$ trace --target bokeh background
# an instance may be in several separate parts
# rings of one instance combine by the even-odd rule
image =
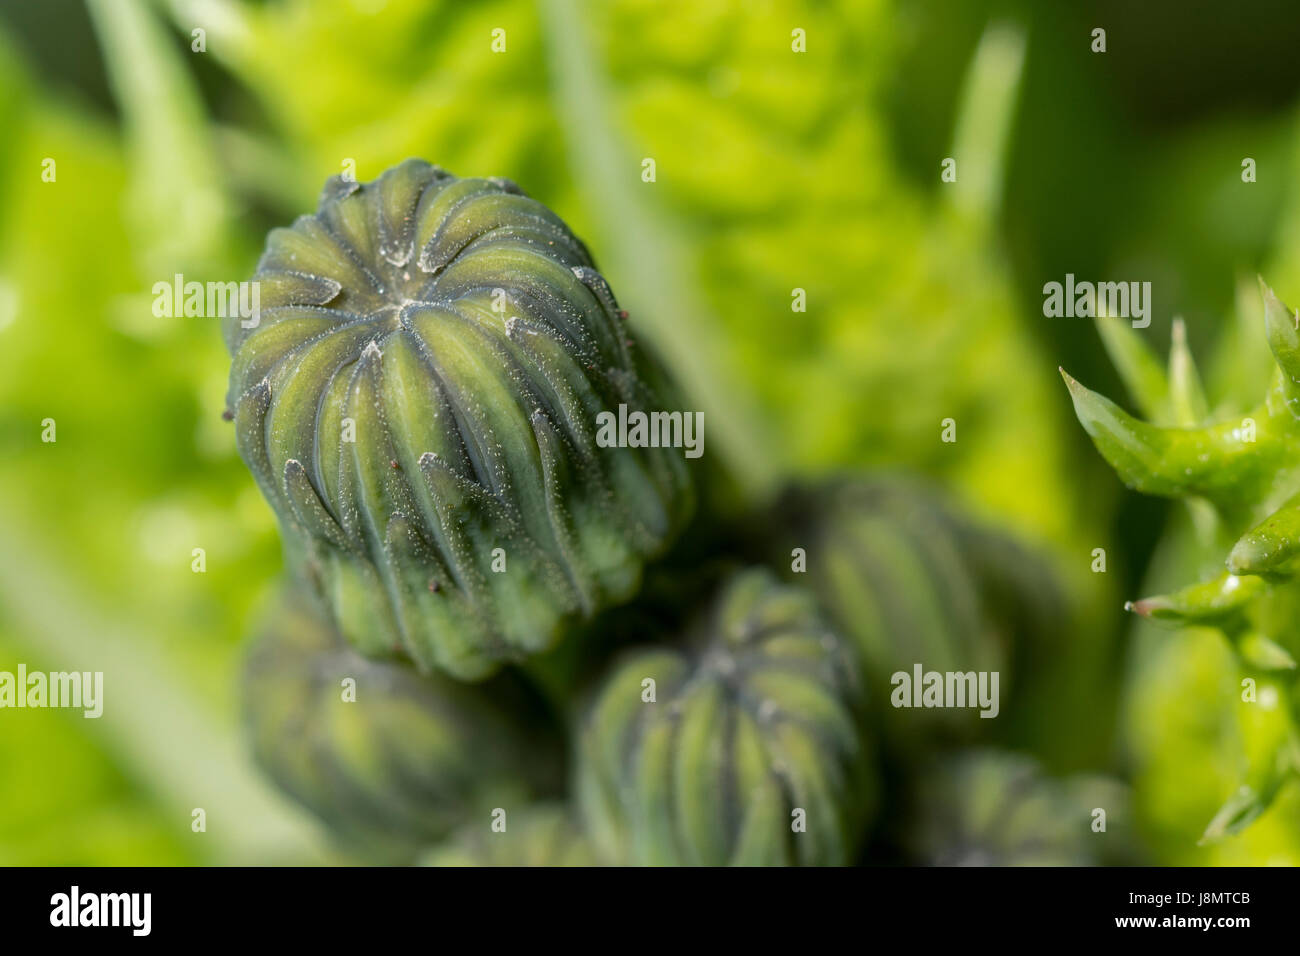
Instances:
[[[1229,653],[1211,637],[1182,641],[1134,628],[1121,605],[1175,572],[1158,545],[1176,509],[1123,491],[1074,421],[1057,365],[1106,394],[1124,395],[1090,320],[1043,318],[1042,284],[1065,276],[1151,280],[1155,303],[1148,341],[1163,352],[1173,316],[1182,316],[1214,397],[1263,374],[1230,343],[1259,332],[1258,272],[1292,303],[1300,299],[1300,75],[1292,66],[1300,8],[1285,2],[932,2],[733,0],[487,0],[478,4],[381,0],[3,0],[0,24],[0,669],[104,670],[105,717],[95,722],[74,711],[0,711],[0,864],[150,864],[329,862],[343,859],[307,817],[264,784],[240,739],[235,687],[242,643],[274,595],[282,565],[278,532],[221,419],[228,363],[215,319],[155,318],[150,287],[173,276],[226,281],[251,276],[266,231],[312,209],[321,183],[351,160],[362,181],[413,155],[463,175],[506,175],[562,215],[589,244],[640,333],[663,353],[710,422],[710,445],[759,496],[790,476],[859,467],[925,475],[978,515],[1043,549],[1064,586],[1049,668],[1032,683],[1001,739],[1058,775],[1100,771],[1128,781],[1146,860],[1184,864],[1300,862],[1300,799],[1290,792],[1241,837],[1198,847],[1204,826],[1239,780]],[[958,182],[940,182],[941,160],[957,158]],[[191,833],[192,808],[206,808],[207,833]],[[938,440],[945,417],[958,421],[957,443]],[[806,30],[807,53],[791,53],[791,29]],[[806,289],[807,312],[791,313],[792,289]],[[40,442],[43,419],[57,421],[57,443]],[[1094,27],[1107,30],[1106,53],[1090,51]],[[641,182],[642,158],[656,160],[656,183]],[[1097,547],[1108,553],[1106,574],[1089,571]],[[191,571],[193,548],[206,549],[206,573]],[[1256,160],[1257,182],[1241,181],[1244,157]],[[506,52],[491,50],[495,28],[506,30]],[[56,182],[42,181],[44,159],[56,160]]]

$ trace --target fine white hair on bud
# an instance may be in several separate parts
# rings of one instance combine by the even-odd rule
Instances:
[[[315,586],[344,634],[364,654],[399,654],[462,679],[483,679],[500,665],[549,649],[573,624],[635,594],[644,563],[664,551],[693,510],[691,486],[681,453],[658,447],[604,447],[596,441],[596,416],[610,408],[653,410],[666,380],[650,358],[629,339],[616,302],[585,247],[560,218],[505,179],[462,179],[420,160],[407,160],[368,184],[336,176],[325,185],[317,212],[271,232],[255,276],[263,289],[261,321],[255,330],[228,321],[224,329],[233,357],[228,400],[236,425],[238,447],[296,548],[311,555]],[[510,553],[510,574],[491,573],[495,548]]]

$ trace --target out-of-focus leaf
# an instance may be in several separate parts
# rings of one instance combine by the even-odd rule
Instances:
[[[205,117],[194,85],[161,23],[145,0],[87,0],[105,55],[113,91],[121,109],[130,146],[129,213],[136,228],[136,250],[146,268],[164,274],[203,264],[219,247],[229,206],[221,189]]]

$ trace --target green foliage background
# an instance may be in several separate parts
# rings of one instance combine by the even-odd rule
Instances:
[[[667,0],[491,0],[476,4],[386,0],[62,0],[0,5],[0,476],[0,668],[104,670],[105,717],[54,711],[0,712],[0,864],[337,861],[315,828],[256,775],[237,730],[234,686],[242,641],[272,596],[282,564],[276,528],[221,419],[228,361],[214,320],[153,317],[151,286],[174,275],[225,281],[251,275],[266,230],[313,208],[319,185],[351,158],[362,181],[413,155],[463,175],[506,175],[563,216],[590,245],[636,327],[664,354],[710,423],[710,441],[759,496],[788,476],[859,467],[903,469],[938,480],[971,509],[1046,548],[1068,587],[1049,669],[1033,683],[1010,738],[1058,773],[1100,769],[1129,776],[1156,859],[1179,863],[1300,861],[1300,811],[1292,794],[1240,839],[1200,849],[1195,838],[1237,779],[1231,756],[1205,760],[1204,743],[1230,734],[1231,718],[1197,702],[1216,696],[1216,649],[1172,647],[1166,635],[1128,635],[1121,600],[1141,592],[1166,509],[1122,492],[1074,424],[1055,366],[1120,395],[1090,322],[1042,318],[1041,284],[1064,276],[1152,279],[1157,291],[1151,341],[1167,343],[1170,318],[1181,313],[1201,355],[1257,316],[1239,281],[1262,268],[1285,299],[1300,299],[1300,154],[1286,38],[1300,25],[1300,12],[1279,2],[1220,12],[1208,3],[1106,3]],[[1253,374],[1245,358],[1223,367],[1224,388]],[[957,156],[959,183],[940,184],[939,162]],[[1108,53],[1088,52],[1092,27],[1108,29]],[[1107,575],[1087,573],[1095,547],[1109,554]],[[807,30],[808,53],[790,53],[791,28]],[[958,443],[939,442],[940,420],[958,421]],[[1241,183],[1242,156],[1258,161],[1258,183]],[[808,312],[790,312],[792,288],[807,290]],[[641,158],[656,159],[657,183],[641,183]],[[56,419],[58,442],[40,442],[42,419]],[[194,807],[207,810],[207,833],[190,832]],[[206,549],[207,573],[190,571],[194,547]],[[207,52],[190,50],[192,28],[205,28]],[[507,30],[507,52],[490,51],[495,27]],[[57,161],[57,182],[41,181],[44,158]]]

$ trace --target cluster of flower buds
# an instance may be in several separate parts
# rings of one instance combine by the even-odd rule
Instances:
[[[1001,672],[1016,628],[995,612],[1006,593],[1031,591],[1009,569],[1031,565],[926,496],[886,483],[845,482],[788,493],[771,513],[746,514],[775,569],[788,564],[780,549],[806,551],[808,573],[783,584],[771,569],[735,570],[754,557],[738,533],[707,555],[690,546],[730,523],[691,525],[692,538],[665,558],[695,509],[689,450],[657,442],[601,440],[600,421],[654,421],[672,390],[666,375],[630,337],[625,317],[583,245],[556,215],[503,179],[459,179],[425,162],[407,161],[368,184],[331,179],[315,213],[271,234],[256,273],[262,311],[255,322],[233,317],[224,329],[234,359],[228,400],[240,451],[281,523],[303,602],[289,604],[253,649],[245,674],[247,719],[257,757],[275,779],[352,845],[391,847],[391,857],[445,864],[847,864],[858,860],[879,797],[878,759],[891,672],[922,660],[930,670]],[[560,737],[538,731],[567,710],[576,740],[569,801],[562,803]],[[642,576],[650,564],[683,606],[662,617],[621,603],[655,604]],[[586,708],[572,706],[629,633],[639,646],[605,669]]]

